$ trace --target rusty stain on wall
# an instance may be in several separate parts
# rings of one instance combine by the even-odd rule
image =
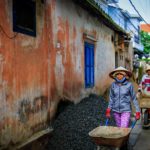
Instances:
[[[29,119],[30,115],[32,115],[41,111],[46,110],[47,110],[48,106],[48,102],[47,97],[43,96],[39,96],[41,97],[37,97],[33,100],[33,104],[31,104],[31,101],[26,99],[25,101],[25,99],[20,102],[20,104],[18,112],[19,116],[19,120],[24,123],[26,123]]]
[[[57,110],[57,105],[60,99],[66,98],[76,103],[82,98],[88,95],[89,93],[94,92],[99,94],[104,92],[104,87],[108,86],[110,82],[106,75],[114,66],[113,54],[115,50],[111,42],[111,35],[115,32],[106,27],[95,18],[71,1],[65,1],[47,0],[44,4],[39,0],[36,1],[37,13],[37,19],[36,23],[37,27],[37,36],[33,37],[18,33],[16,37],[10,40],[0,29],[0,114],[1,112],[0,121],[0,145],[14,144],[23,140],[29,137],[36,132],[43,129],[46,129],[50,121],[54,116]],[[84,44],[85,40],[82,35],[86,33],[99,40],[95,43],[95,87],[87,90],[84,86]],[[0,24],[9,35],[14,35],[12,28],[12,4],[7,0],[5,1],[0,1]],[[109,61],[105,62],[108,56],[110,57]],[[70,11],[67,10],[69,6]]]

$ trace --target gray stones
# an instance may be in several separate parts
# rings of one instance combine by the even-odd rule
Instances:
[[[63,112],[61,112],[53,123],[53,127],[54,131],[51,138],[50,139],[47,146],[47,149],[52,150],[92,150],[97,149],[97,147],[90,137],[88,136],[88,132],[100,125],[105,125],[105,121],[106,119],[105,115],[105,111],[107,107],[108,103],[101,97],[93,94],[88,97],[84,98],[80,103],[76,104],[71,104],[67,106]],[[109,121],[109,125],[115,125],[113,118]],[[108,150],[110,149],[105,147],[103,150]]]

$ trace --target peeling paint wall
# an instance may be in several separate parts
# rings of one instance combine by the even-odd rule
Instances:
[[[55,35],[54,40],[54,45],[58,46],[57,43],[60,43],[60,48],[55,51],[61,56],[61,60],[60,64],[64,71],[60,74],[63,84],[63,97],[68,97],[72,99],[76,102],[86,95],[92,92],[102,94],[110,84],[110,80],[108,76],[110,70],[114,69],[115,63],[115,50],[111,38],[114,34],[114,31],[108,28],[100,22],[101,21],[91,15],[87,11],[83,10],[80,6],[75,5],[73,2],[64,0],[62,1],[58,0],[56,3],[55,15],[55,19],[54,19],[56,23],[53,29]],[[83,36],[85,33],[90,36],[95,38],[98,42],[94,42],[95,48],[95,87],[91,89],[85,89],[84,84],[84,42],[88,40],[83,38]],[[59,86],[56,86],[57,91],[58,90]],[[91,41],[88,39],[90,43]],[[69,76],[69,81],[68,79]]]
[[[50,117],[49,113],[50,111],[50,95],[48,91],[48,74],[48,47],[51,43],[47,37],[51,37],[51,23],[49,20],[49,28],[45,22],[46,14],[50,13],[51,9],[47,10],[45,5],[38,0],[36,5],[37,9],[37,15],[36,13],[37,21],[37,36],[36,38],[25,35],[18,33],[16,37],[11,39],[15,34],[12,30],[12,1],[5,0],[0,2],[0,23],[1,27],[0,32],[0,115],[0,148],[9,144],[13,144],[23,140],[38,131],[47,128]]]
[[[46,0],[44,4],[39,0],[36,1],[37,13],[36,12],[37,23],[36,21],[37,29],[37,37],[32,37],[18,33],[16,37],[12,39],[8,38],[0,28],[0,115],[0,147],[9,144],[14,144],[23,140],[40,130],[47,128],[49,121],[54,115],[56,111],[57,105],[60,99],[70,99],[76,103],[83,97],[91,93],[95,93],[102,94],[109,85],[111,81],[107,74],[115,67],[115,50],[111,38],[114,33],[115,32],[102,24],[101,21],[94,17],[77,5],[71,1],[61,0]],[[87,41],[91,42],[90,39],[83,38],[85,33],[95,38],[98,42],[93,42],[95,45],[95,84],[94,88],[89,89],[85,89],[84,82],[84,42]],[[0,1],[0,24],[5,32],[11,37],[15,34],[12,30],[12,2],[8,0]]]

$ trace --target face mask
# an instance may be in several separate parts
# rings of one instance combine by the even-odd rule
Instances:
[[[122,82],[126,81],[126,77],[124,77],[120,80],[119,80],[116,78],[115,77],[116,82],[120,83],[124,83]]]

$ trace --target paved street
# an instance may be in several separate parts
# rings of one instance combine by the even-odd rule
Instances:
[[[142,121],[138,121],[135,127],[132,131],[132,133],[130,137],[130,142],[132,146],[133,144],[133,150],[150,150],[150,129],[142,129],[141,122]]]
[[[142,131],[138,139],[137,140],[136,145],[135,145],[133,150],[150,150],[150,129],[148,130],[143,130],[142,128]]]

